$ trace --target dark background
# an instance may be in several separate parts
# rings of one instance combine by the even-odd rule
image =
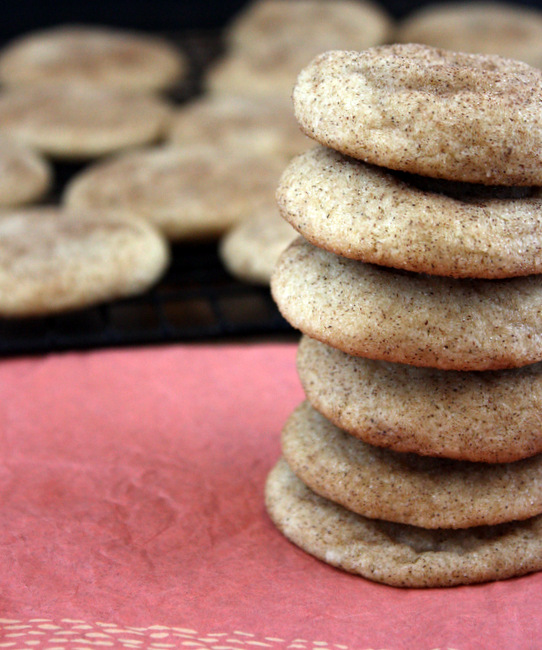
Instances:
[[[103,24],[155,31],[171,31],[221,28],[246,4],[247,0],[202,0],[198,1],[176,0],[96,0],[58,0],[54,2],[46,2],[38,0],[16,0],[4,4],[0,26],[0,39],[5,40],[29,30],[69,22],[79,22]],[[387,0],[380,3],[395,17],[402,17],[414,9],[429,3],[423,0]],[[542,8],[542,0],[527,1],[514,3]]]

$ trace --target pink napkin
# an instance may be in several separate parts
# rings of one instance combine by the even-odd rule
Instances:
[[[295,344],[166,347],[57,355],[42,358],[2,361],[0,370],[0,648],[175,648],[224,650],[248,648],[335,649],[402,648],[538,648],[542,632],[539,598],[542,594],[542,573],[491,584],[449,589],[407,590],[378,585],[329,567],[291,545],[271,524],[262,505],[265,476],[279,456],[279,434],[284,421],[303,396],[295,368]]]

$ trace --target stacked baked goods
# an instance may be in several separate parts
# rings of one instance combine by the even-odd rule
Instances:
[[[518,576],[542,568],[542,364],[542,93],[542,72],[523,63],[494,56],[457,53],[407,44],[375,47],[362,52],[331,51],[318,56],[300,73],[294,92],[295,115],[303,131],[321,144],[293,160],[282,175],[277,195],[281,214],[302,235],[282,254],[272,276],[272,293],[284,317],[304,334],[298,351],[298,371],[307,399],[288,419],[282,434],[283,457],[269,475],[266,488],[266,506],[274,523],[291,541],[327,563],[385,584],[412,587],[452,586]]]

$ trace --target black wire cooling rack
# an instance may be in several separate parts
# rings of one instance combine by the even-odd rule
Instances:
[[[42,353],[52,351],[85,349],[183,341],[216,341],[274,335],[293,334],[293,330],[280,315],[272,299],[268,288],[242,284],[227,274],[218,257],[216,244],[174,245],[172,264],[161,282],[145,294],[65,314],[33,319],[0,320],[0,355],[7,356]]]
[[[57,351],[77,350],[159,343],[239,340],[295,336],[294,331],[281,316],[271,297],[269,288],[245,284],[232,277],[225,269],[218,255],[218,243],[177,244],[172,247],[172,262],[166,274],[158,284],[145,294],[69,313],[33,319],[0,319],[0,356],[8,357]],[[207,32],[191,32],[187,34],[167,35],[187,53],[191,63],[191,73],[180,88],[173,90],[172,99],[179,104],[200,93],[203,88],[203,78],[206,67],[222,50],[220,34]],[[68,179],[82,167],[77,165],[57,165],[52,200],[58,197]]]

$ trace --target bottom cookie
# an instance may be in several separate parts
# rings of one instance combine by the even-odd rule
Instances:
[[[542,515],[525,521],[459,530],[431,530],[365,518],[315,494],[296,477],[282,458],[270,473],[266,485],[266,507],[272,520],[280,531],[293,543],[326,563],[377,582],[400,587],[444,587],[498,580],[522,575],[542,569]]]

